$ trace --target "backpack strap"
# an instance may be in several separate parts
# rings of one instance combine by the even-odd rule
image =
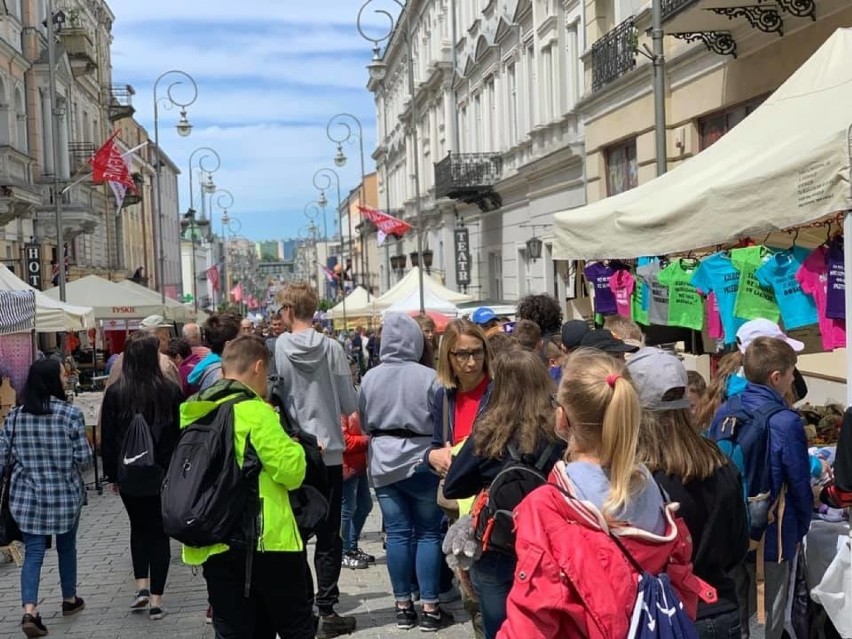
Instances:
[[[535,469],[542,473],[556,447],[555,443],[551,442],[545,449],[534,464]],[[510,457],[513,461],[520,462],[522,461],[522,455],[513,442],[508,442],[506,449]]]
[[[442,426],[443,438],[442,445],[447,443],[449,440],[449,432],[450,428],[449,423],[449,402],[446,389],[443,389],[442,406]]]

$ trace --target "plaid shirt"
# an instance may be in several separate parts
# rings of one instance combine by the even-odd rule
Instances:
[[[33,415],[16,408],[7,415],[0,437],[0,464],[5,464],[10,457],[13,465],[10,498],[11,513],[23,532],[41,535],[55,535],[67,532],[76,524],[84,501],[85,487],[81,471],[92,462],[92,454],[86,438],[83,414],[80,409],[62,401],[50,399],[51,415]]]

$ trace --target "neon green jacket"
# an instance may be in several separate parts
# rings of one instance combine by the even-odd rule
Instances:
[[[239,466],[243,465],[246,440],[249,435],[262,467],[258,480],[261,505],[261,519],[259,529],[258,550],[262,552],[296,552],[302,550],[303,545],[289,501],[289,491],[298,488],[304,479],[306,468],[304,449],[286,434],[280,424],[278,415],[271,406],[245,385],[233,380],[221,380],[181,405],[180,413],[182,429],[213,410],[223,402],[244,396],[244,400],[234,405],[234,419],[235,451]],[[183,546],[183,561],[190,565],[201,565],[211,556],[229,550],[225,543],[201,548]]]

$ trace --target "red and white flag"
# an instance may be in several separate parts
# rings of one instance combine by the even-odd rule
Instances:
[[[207,279],[209,282],[213,291],[218,293],[220,289],[220,279],[219,270],[215,264],[205,271]]]
[[[363,217],[371,222],[377,227],[378,244],[382,246],[387,236],[392,235],[398,238],[402,236],[407,232],[412,229],[412,226],[406,222],[374,208],[362,205],[358,205]]]
[[[337,281],[337,277],[333,271],[325,265],[319,264],[319,266],[323,272],[328,282],[333,283]]]
[[[243,289],[241,283],[238,283],[231,291],[230,293],[235,303],[239,303],[243,301]]]
[[[134,149],[122,155],[114,142],[118,132],[115,132],[93,156],[89,161],[93,169],[92,177],[93,183],[100,184],[107,182],[110,186],[116,198],[118,208],[121,209],[125,197],[128,190],[134,193],[138,192],[131,173],[128,158]]]

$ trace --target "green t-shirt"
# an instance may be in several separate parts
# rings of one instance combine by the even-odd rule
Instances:
[[[691,285],[691,279],[697,267],[680,259],[675,259],[664,269],[658,275],[659,282],[669,288],[669,326],[677,326],[702,331],[704,319],[704,310],[703,301],[695,287]]]
[[[731,251],[731,261],[735,268],[740,271],[739,287],[735,303],[734,312],[735,316],[746,320],[761,319],[767,319],[777,323],[780,318],[780,312],[776,302],[774,292],[771,288],[763,287],[756,277],[757,270],[772,256],[771,252],[761,246],[752,246]]]
[[[632,297],[632,318],[637,323],[646,326],[650,325],[647,299],[649,292],[649,287],[641,280],[637,280]]]

